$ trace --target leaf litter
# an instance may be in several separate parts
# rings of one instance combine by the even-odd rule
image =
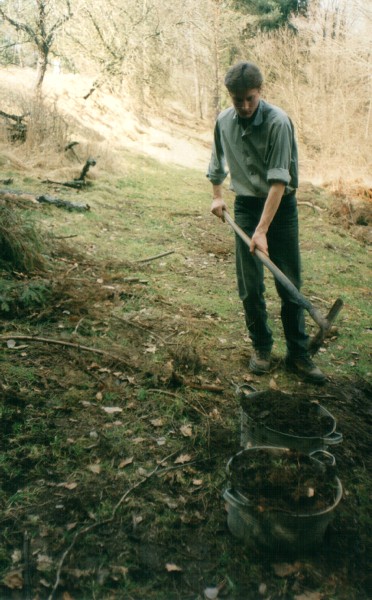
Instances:
[[[216,318],[183,305],[182,320],[173,318],[179,314],[178,302],[165,307],[160,298],[147,298],[140,287],[134,292],[132,284],[121,284],[131,297],[161,307],[161,336],[175,335],[178,344],[168,347],[157,344],[157,352],[145,352],[154,348],[147,331],[126,327],[126,370],[107,355],[98,355],[95,362],[74,347],[61,349],[31,342],[22,365],[29,377],[15,381],[8,375],[1,389],[0,450],[6,450],[6,462],[0,465],[3,537],[0,556],[2,573],[0,593],[5,599],[11,590],[27,591],[26,568],[29,574],[32,593],[39,598],[91,598],[93,580],[103,600],[123,597],[123,593],[137,600],[182,600],[210,594],[230,600],[256,600],[261,591],[273,599],[281,598],[283,578],[289,599],[323,596],[327,589],[339,600],[363,600],[367,598],[368,574],[365,549],[369,542],[369,522],[359,520],[360,508],[368,496],[362,475],[369,462],[370,387],[364,382],[333,379],[322,394],[311,398],[335,412],[345,442],[335,449],[338,475],[345,484],[346,492],[341,511],[318,554],[309,558],[312,567],[294,562],[279,576],[277,556],[262,556],[259,551],[247,550],[228,533],[221,494],[227,484],[226,463],[239,449],[239,408],[231,381],[231,366],[221,362],[216,373],[207,360],[208,349],[195,342],[195,328],[209,321],[214,328]],[[85,281],[84,293],[69,284],[56,286],[61,299],[43,311],[51,329],[61,321],[60,309],[70,311],[63,316],[67,328],[72,315],[84,316],[85,333],[103,343],[97,332],[108,332],[108,324],[102,317],[99,300],[114,312],[121,297],[105,289],[96,294],[97,266],[81,262],[74,271],[93,270],[96,275]],[[222,385],[224,394],[188,387],[187,381],[199,383],[201,374],[204,382]],[[178,338],[175,323],[182,321],[182,333],[189,317],[194,336]],[[11,555],[22,546],[22,569],[16,568]],[[109,349],[112,356],[123,351],[114,334]],[[15,369],[19,358],[7,347],[6,361]],[[220,573],[234,584],[223,589],[209,582],[220,581]],[[237,362],[241,380],[255,381]],[[23,540],[26,530],[30,536],[30,552],[24,552]],[[279,380],[272,378],[265,385],[277,393]],[[311,501],[317,486],[308,484],[306,499]]]

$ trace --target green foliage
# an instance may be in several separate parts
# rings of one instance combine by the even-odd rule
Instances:
[[[46,265],[46,261],[42,253],[45,245],[38,231],[33,218],[29,215],[24,213],[20,214],[14,209],[4,206],[0,206],[0,266],[7,271],[15,271],[24,273],[28,273],[44,269]]]
[[[237,5],[239,9],[256,18],[248,24],[246,31],[248,34],[252,33],[256,30],[265,31],[277,29],[290,25],[290,20],[293,15],[299,15],[306,16],[309,2],[308,0],[238,0]]]
[[[20,312],[28,311],[45,306],[50,299],[51,293],[51,286],[49,280],[19,282],[5,279],[0,279],[0,314],[10,315],[14,316]]]

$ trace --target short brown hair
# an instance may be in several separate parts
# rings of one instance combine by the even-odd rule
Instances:
[[[240,90],[255,89],[260,89],[263,82],[263,77],[259,69],[255,64],[246,61],[242,61],[230,67],[226,74],[224,82],[229,92],[235,92]]]

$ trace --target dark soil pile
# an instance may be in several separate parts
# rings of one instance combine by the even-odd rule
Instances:
[[[254,393],[247,395],[243,394],[240,401],[243,410],[249,418],[255,422],[280,432],[291,435],[311,437],[314,436],[323,436],[331,433],[334,428],[334,419],[330,416],[322,412],[320,405],[316,402],[312,402],[302,395],[293,395],[279,391],[266,390],[266,391]]]
[[[310,513],[322,511],[334,503],[335,495],[335,475],[333,469],[322,464],[306,455],[291,451],[259,449],[252,448],[235,455],[229,465],[229,473],[232,487],[249,499],[259,512],[266,510],[280,510],[298,513]]]

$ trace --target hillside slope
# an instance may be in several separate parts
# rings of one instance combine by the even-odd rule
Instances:
[[[164,108],[146,107],[141,116],[129,97],[118,98],[103,90],[96,90],[85,99],[92,87],[94,78],[87,76],[49,72],[44,83],[44,92],[46,99],[68,118],[71,135],[80,141],[93,142],[119,149],[123,148],[153,157],[162,162],[167,162],[187,167],[205,169],[209,158],[212,135],[210,123],[196,122],[192,115],[170,103]],[[32,97],[36,75],[34,69],[0,68],[0,110],[14,114],[25,114],[28,101]]]

